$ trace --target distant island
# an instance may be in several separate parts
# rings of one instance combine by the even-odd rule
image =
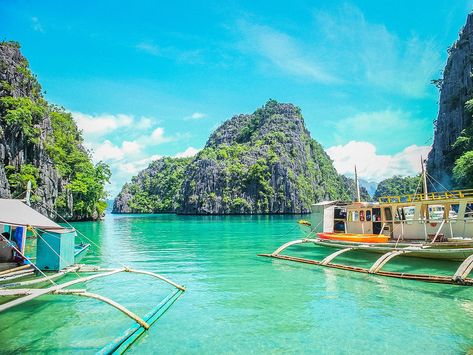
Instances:
[[[320,144],[312,139],[305,125],[301,110],[295,105],[269,100],[265,105],[251,114],[236,115],[222,124],[209,138],[204,148],[193,158],[180,159],[172,158],[163,158],[152,163],[124,186],[114,203],[113,213],[161,213],[166,212],[185,214],[251,214],[310,213],[310,204],[324,199],[335,200],[353,199],[353,180],[338,174],[328,156]],[[363,190],[366,197],[368,191]]]

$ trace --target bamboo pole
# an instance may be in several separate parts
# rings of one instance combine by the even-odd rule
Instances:
[[[150,325],[147,323],[140,317],[125,307],[114,301],[106,297],[93,293],[85,292],[81,292],[82,290],[77,291],[79,292],[74,292],[74,290],[66,290],[69,291],[65,293],[60,291],[59,294],[77,295],[83,297],[91,298],[99,300],[108,304],[117,309],[126,315],[134,320],[144,328],[149,330]]]
[[[0,276],[1,275],[9,274],[11,272],[15,272],[21,270],[27,269],[28,268],[32,268],[30,264],[25,264],[27,265],[24,265],[12,268],[12,269],[5,270],[0,272]]]
[[[473,286],[473,278],[466,278],[459,282],[448,276],[442,276],[423,274],[416,274],[396,272],[386,271],[380,271],[373,275],[413,280],[429,282],[435,283],[452,284],[467,286]],[[291,261],[333,268],[369,274],[369,270],[365,268],[350,266],[339,264],[333,264],[321,265],[321,262],[313,260],[289,256],[283,255],[259,254],[259,256],[274,258]]]
[[[175,283],[172,281],[163,276],[152,272],[140,270],[132,269],[130,269],[128,268],[123,271],[127,272],[141,274],[148,275],[159,279],[173,286],[182,291],[185,291],[185,287]]]

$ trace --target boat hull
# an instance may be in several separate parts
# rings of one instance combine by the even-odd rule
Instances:
[[[400,255],[403,257],[411,257],[446,260],[461,261],[465,260],[468,256],[473,255],[473,243],[438,243],[434,244],[426,243],[397,243],[393,242],[383,243],[359,243],[355,242],[317,239],[315,244],[327,247],[339,249],[352,248],[362,251],[383,254],[397,250],[405,250],[410,252]]]
[[[364,234],[342,233],[330,233],[317,233],[320,239],[325,240],[344,241],[362,243],[388,243],[389,237],[384,235],[372,234]]]

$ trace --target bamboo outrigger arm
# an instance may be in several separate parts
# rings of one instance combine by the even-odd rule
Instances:
[[[115,269],[81,278],[46,288],[42,289],[34,289],[0,290],[0,296],[11,296],[13,291],[17,292],[13,295],[19,296],[23,295],[24,296],[1,305],[0,306],[0,312],[1,312],[46,294],[77,294],[80,296],[95,298],[111,305],[120,310],[135,320],[146,329],[150,328],[146,323],[132,312],[126,309],[126,308],[111,300],[101,296],[89,293],[79,292],[72,290],[63,290],[66,288],[79,283],[83,283],[97,278],[109,276],[122,272],[128,272],[148,275],[164,281],[167,283],[172,285],[181,291],[185,291],[184,287],[177,284],[160,275],[150,272],[125,268]],[[100,269],[90,270],[91,271],[101,271]]]
[[[106,303],[117,309],[123,313],[137,322],[141,326],[147,330],[151,326],[147,323],[140,317],[120,304],[108,298],[94,293],[86,292],[83,290],[59,290],[54,293],[58,294],[73,295],[77,295],[83,297],[92,298]]]
[[[62,277],[68,273],[72,272],[76,272],[80,270],[80,266],[76,266],[74,267],[70,267],[60,271],[50,276],[47,276],[26,281],[17,282],[0,285],[0,290],[6,288],[16,287],[37,284],[55,280]]]
[[[470,255],[469,257],[464,260],[455,273],[452,278],[455,282],[463,283],[473,269],[473,255]]]
[[[342,249],[335,252],[329,255],[322,260],[320,264],[325,266],[335,259],[337,257],[342,254],[351,250],[355,249],[357,248],[345,248],[347,249]]]
[[[305,239],[301,239],[288,242],[284,244],[274,251],[271,255],[274,256],[278,255],[285,249],[289,247],[297,244],[310,243],[317,243],[320,241],[316,239],[304,238]]]
[[[430,249],[430,251],[435,253],[437,249],[432,249],[429,246],[419,247],[410,246],[400,249],[396,249],[383,254],[369,269],[360,267],[333,263],[333,260],[338,256],[351,250],[360,250],[369,249],[381,251],[379,248],[370,245],[366,246],[345,246],[342,249],[330,254],[321,261],[314,260],[279,254],[285,249],[293,245],[308,243],[312,243],[324,246],[325,242],[315,239],[299,239],[287,243],[283,245],[270,254],[257,254],[260,256],[326,267],[382,276],[447,284],[456,284],[473,286],[473,278],[468,278],[468,276],[473,269],[473,254],[463,261],[454,276],[446,276],[422,274],[415,274],[402,272],[388,271],[381,270],[383,266],[393,258],[400,255],[415,252],[421,249]],[[334,244],[333,247],[341,247],[341,244]],[[471,248],[463,249],[467,254]]]
[[[395,250],[384,254],[379,258],[376,261],[371,267],[368,272],[371,274],[375,274],[378,273],[381,268],[388,262],[395,257],[409,252],[410,251],[402,250]]]

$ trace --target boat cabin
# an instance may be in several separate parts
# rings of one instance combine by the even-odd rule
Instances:
[[[356,202],[344,203],[332,201],[312,205],[312,225],[317,227],[315,232],[359,233],[364,234],[384,234],[393,239],[408,240],[431,240],[444,241],[452,239],[473,239],[473,190],[464,190],[435,193],[380,197],[379,202]]]
[[[10,199],[0,199],[0,270],[8,269],[16,265],[26,264],[35,261],[36,266],[42,270],[57,271],[74,264],[76,253],[75,239],[76,231],[73,229],[67,229],[56,223],[33,209],[20,200]]]

